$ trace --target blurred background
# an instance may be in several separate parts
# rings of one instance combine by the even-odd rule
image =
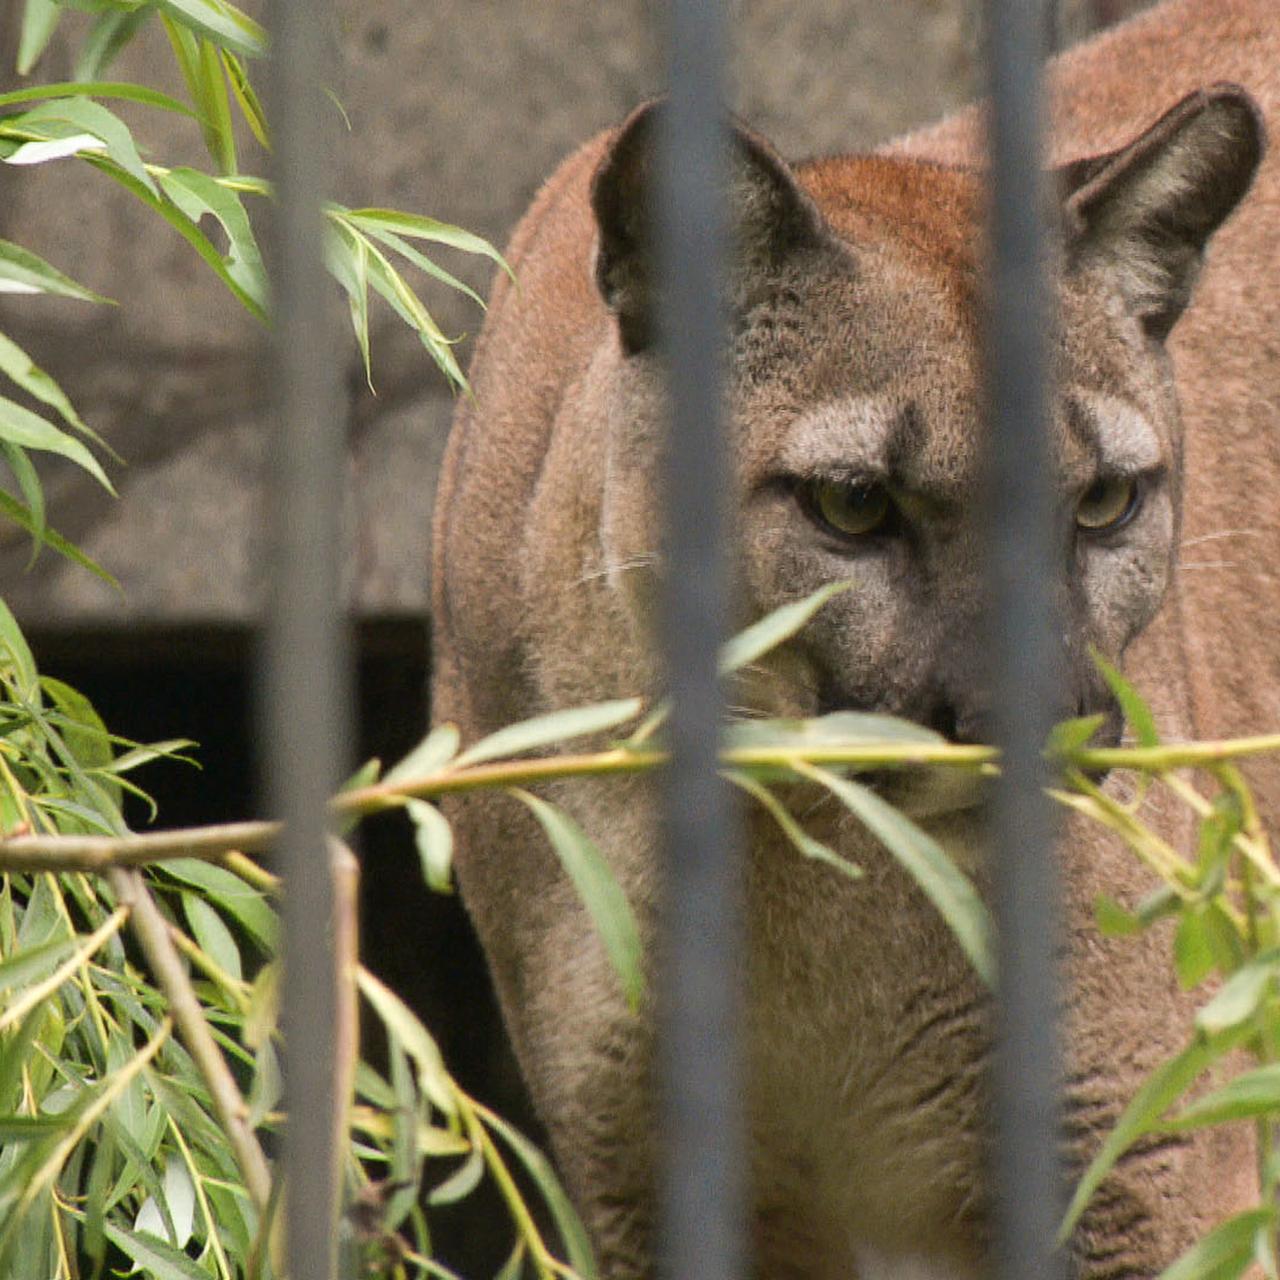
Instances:
[[[85,418],[126,461],[112,470],[118,502],[73,467],[46,469],[50,521],[120,579],[124,596],[47,551],[29,568],[30,542],[12,525],[0,527],[0,580],[44,670],[85,691],[113,731],[141,740],[186,736],[198,740],[202,772],[164,764],[142,779],[160,801],[159,827],[261,816],[254,718],[255,627],[262,606],[267,388],[259,366],[263,333],[178,236],[118,187],[66,160],[33,168],[0,170],[0,237],[22,244],[120,306],[105,307],[44,297],[3,303],[0,324],[60,381]],[[351,123],[336,161],[336,198],[350,204],[392,206],[454,222],[502,244],[541,181],[574,146],[661,88],[661,58],[654,6],[639,0],[338,0],[343,71],[337,90]],[[453,395],[414,336],[386,309],[373,321],[373,394],[353,341],[347,353],[344,409],[349,452],[345,581],[357,639],[359,733],[350,758],[394,761],[420,739],[429,715],[429,540],[435,478],[453,407]],[[872,146],[949,111],[979,93],[980,0],[735,0],[735,108],[790,157]],[[425,1015],[459,1081],[536,1134],[461,906],[424,890],[407,823],[391,814],[364,827],[364,947],[369,964]],[[508,1248],[483,1230],[484,1201],[469,1200],[437,1223],[439,1252],[468,1276],[493,1272]],[[157,162],[203,164],[201,140],[189,121],[121,110]],[[1149,0],[1058,0],[1054,41],[1064,46],[1147,5]],[[142,40],[128,49],[111,75],[173,90],[170,50]],[[422,294],[449,336],[473,335],[480,309],[457,293],[427,285]],[[21,5],[0,10],[0,91],[21,85],[14,68]],[[56,39],[36,71],[42,81],[71,78],[75,36]],[[486,261],[442,253],[440,261],[484,294],[490,273]],[[262,174],[266,161],[247,137],[240,164]]]

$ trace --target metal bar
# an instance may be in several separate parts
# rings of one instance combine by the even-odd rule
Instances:
[[[667,503],[663,635],[673,710],[668,731],[673,763],[666,773],[666,867],[664,964],[659,1023],[664,1165],[658,1247],[663,1274],[674,1280],[738,1280],[747,1273],[741,1231],[746,1177],[741,1125],[741,1068],[737,1034],[741,961],[740,877],[725,786],[717,774],[716,755],[723,714],[715,664],[727,617],[726,514],[729,486],[722,426],[722,291],[725,143],[721,101],[725,25],[720,0],[672,0],[668,32],[670,99],[661,138],[658,254],[664,281],[664,333],[671,405],[666,481]]]
[[[285,1140],[287,1273],[296,1280],[329,1280],[336,1275],[335,1067],[332,1040],[338,1011],[333,943],[334,890],[328,851],[325,800],[337,788],[350,737],[346,637],[340,602],[340,524],[345,437],[338,409],[337,351],[331,292],[323,264],[321,197],[327,183],[334,110],[322,94],[333,82],[329,4],[274,0],[267,15],[273,42],[269,87],[274,127],[273,171],[278,197],[271,246],[274,330],[272,347],[275,412],[271,443],[272,585],[266,640],[266,719],[268,781],[276,814],[287,824],[280,847],[284,874],[284,1024],[287,1038],[286,1099],[291,1118]]]
[[[993,599],[992,678],[996,732],[1005,760],[994,811],[994,882],[1000,937],[996,1048],[991,1083],[995,1133],[993,1152],[995,1274],[1010,1280],[1065,1274],[1053,1242],[1063,1203],[1058,1147],[1055,953],[1058,936],[1057,889],[1052,860],[1055,827],[1043,787],[1047,777],[1041,752],[1059,700],[1052,586],[1058,576],[1051,529],[1053,495],[1047,433],[1047,294],[1043,277],[1046,200],[1040,168],[1041,112],[1039,82],[1047,24],[1040,0],[988,0],[986,13],[990,87],[991,237],[992,307],[988,335],[988,391],[992,441],[989,473],[992,520],[989,573]]]

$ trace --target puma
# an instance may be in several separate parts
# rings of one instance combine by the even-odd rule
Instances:
[[[1059,236],[1053,267],[1058,321],[1051,430],[1057,473],[1069,714],[1117,712],[1086,656],[1091,645],[1118,662],[1151,698],[1169,739],[1280,726],[1280,647],[1272,639],[1280,548],[1280,174],[1262,159],[1263,121],[1280,113],[1280,21],[1269,0],[1177,0],[1060,59],[1053,69]],[[982,185],[970,116],[876,154],[786,164],[761,137],[736,129],[729,194],[735,225],[727,364],[738,534],[736,564],[743,622],[837,579],[850,583],[742,694],[752,712],[803,716],[852,707],[908,717],[962,740],[983,739],[981,508]],[[434,528],[435,713],[472,739],[537,712],[658,689],[649,600],[662,567],[657,514],[663,403],[646,244],[654,109],[644,108],[570,157],[539,194],[508,249],[518,287],[499,277],[448,448]],[[981,1080],[988,1045],[986,995],[936,912],[856,822],[826,805],[806,816],[814,833],[867,869],[861,884],[795,854],[761,811],[747,811],[749,1123],[755,1275],[778,1278],[978,1277],[986,1241]],[[477,794],[452,801],[460,886],[485,947],[521,1065],[609,1280],[652,1275],[652,1010],[630,1013],[585,912],[529,813],[511,798]],[[1067,910],[1065,1154],[1078,1172],[1150,1068],[1183,1045],[1190,1004],[1169,973],[1167,936],[1109,941],[1092,927],[1092,900],[1101,889],[1130,899],[1150,887],[1130,855],[1096,830],[1068,823],[1058,852]],[[1150,1278],[1253,1192],[1252,1139],[1242,1129],[1145,1143],[1105,1183],[1070,1245],[1076,1275]],[[651,781],[566,782],[548,789],[603,849],[652,942],[659,887]],[[982,885],[981,806],[923,780],[895,795]],[[1253,769],[1265,816],[1280,817],[1280,768]],[[1188,824],[1170,812],[1168,838],[1186,841]]]

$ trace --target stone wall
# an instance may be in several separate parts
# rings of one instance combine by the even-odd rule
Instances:
[[[0,527],[0,565],[6,598],[25,622],[41,629],[244,623],[257,613],[265,558],[260,524],[267,393],[259,358],[262,334],[178,236],[109,181],[68,160],[34,169],[0,168],[0,235],[32,248],[120,305],[112,308],[40,298],[8,303],[0,320],[65,386],[88,419],[128,462],[113,472],[122,497],[113,501],[71,468],[48,468],[51,520],[120,578],[125,599],[47,552],[24,574],[28,547],[14,529]],[[340,199],[423,211],[478,231],[500,244],[541,180],[578,141],[618,119],[662,81],[650,5],[637,0],[436,0],[342,0],[343,100],[351,122],[337,166]],[[968,0],[738,0],[734,5],[736,106],[788,154],[868,146],[947,111],[975,90],[978,3]],[[366,388],[352,344],[344,405],[350,447],[348,584],[351,602],[365,616],[412,615],[425,610],[431,492],[453,402],[414,336],[380,307],[373,342],[376,397]],[[200,160],[199,140],[189,121],[125,111],[157,161]],[[1099,20],[1140,6],[1142,0],[1066,0],[1059,19],[1062,38],[1079,37]],[[433,286],[424,293],[447,333],[474,333],[480,315],[467,300]],[[132,47],[112,74],[151,82],[172,61],[162,40]],[[0,85],[11,87],[18,5],[0,18]],[[483,291],[488,264],[451,255],[446,265]],[[50,49],[42,75],[66,76],[71,56],[65,44]],[[262,171],[262,154],[246,147],[242,167]]]

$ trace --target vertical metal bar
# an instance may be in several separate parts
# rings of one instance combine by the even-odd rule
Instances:
[[[716,768],[722,709],[716,674],[717,652],[728,614],[724,542],[729,487],[723,438],[721,269],[723,265],[725,140],[721,103],[725,26],[720,0],[672,0],[669,21],[670,101],[660,146],[659,258],[664,280],[664,333],[671,403],[667,466],[667,539],[664,558],[664,640],[673,709],[669,730],[673,762],[666,779],[666,925],[659,1047],[665,1164],[658,1245],[664,1274],[672,1280],[738,1280],[747,1273],[741,1240],[745,1178],[741,1122],[741,1071],[737,1034],[741,956],[740,887],[726,790]]]
[[[992,437],[990,473],[993,530],[990,565],[994,629],[991,644],[996,730],[1005,758],[994,811],[994,880],[1000,939],[996,1050],[991,1084],[996,1131],[993,1151],[996,1275],[1012,1280],[1059,1275],[1063,1263],[1051,1250],[1063,1202],[1058,1158],[1056,1008],[1054,957],[1058,931],[1053,853],[1054,823],[1043,789],[1047,777],[1041,752],[1058,700],[1053,585],[1059,575],[1051,528],[1053,493],[1047,435],[1047,296],[1043,275],[1045,194],[1040,169],[1040,71],[1046,27],[1041,0],[987,0],[987,32],[991,101],[990,114],[992,311],[988,336],[988,390]]]
[[[273,304],[272,384],[276,402],[271,451],[272,585],[267,631],[267,766],[274,809],[287,825],[281,847],[284,875],[284,1023],[287,1039],[286,1098],[290,1119],[285,1141],[288,1274],[296,1280],[328,1280],[336,1274],[335,1095],[333,1036],[337,1009],[333,947],[334,894],[327,845],[326,799],[336,788],[349,739],[346,639],[340,601],[340,520],[345,443],[338,407],[336,330],[331,293],[323,263],[321,197],[327,181],[334,111],[322,94],[333,83],[329,4],[274,0],[267,13],[273,42],[269,87],[274,129],[273,169],[278,199],[271,243]]]

